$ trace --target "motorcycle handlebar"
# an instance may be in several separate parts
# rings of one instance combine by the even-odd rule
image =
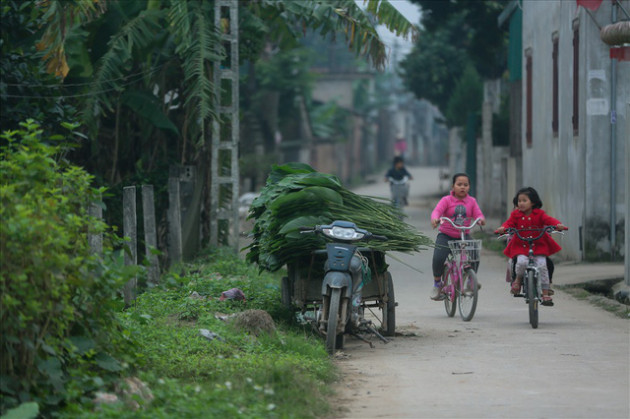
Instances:
[[[372,234],[370,237],[372,239],[384,241],[386,241],[389,239],[385,236],[384,236]]]

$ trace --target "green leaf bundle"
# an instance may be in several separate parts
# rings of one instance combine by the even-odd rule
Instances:
[[[258,264],[261,269],[272,271],[277,270],[287,263],[309,255],[314,249],[323,248],[325,243],[323,237],[300,234],[298,230],[301,226],[311,227],[339,220],[354,222],[358,227],[368,230],[374,234],[388,236],[388,241],[371,241],[368,246],[375,250],[409,252],[420,251],[433,243],[430,239],[402,220],[402,213],[387,202],[380,202],[372,198],[356,194],[345,188],[336,176],[317,172],[307,164],[289,163],[282,166],[274,165],[260,196],[254,200],[250,209],[249,219],[254,219],[253,241],[248,248],[247,260]]]

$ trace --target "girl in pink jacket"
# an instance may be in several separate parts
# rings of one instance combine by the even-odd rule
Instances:
[[[444,296],[440,293],[441,283],[441,279],[444,269],[444,263],[450,252],[448,245],[449,241],[460,239],[460,232],[448,223],[440,224],[440,217],[447,217],[452,219],[455,224],[464,225],[470,225],[470,219],[482,218],[478,224],[485,225],[485,218],[478,205],[476,199],[469,195],[470,185],[470,180],[468,175],[464,173],[458,173],[453,176],[452,189],[449,195],[443,197],[439,202],[431,214],[431,222],[433,229],[440,225],[438,235],[435,242],[432,266],[434,279],[434,285],[431,294],[431,299],[436,300],[440,300]]]

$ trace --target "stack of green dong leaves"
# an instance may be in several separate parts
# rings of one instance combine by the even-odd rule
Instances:
[[[322,249],[325,245],[324,239],[318,235],[300,234],[297,228],[328,224],[335,220],[350,221],[374,234],[387,236],[387,241],[372,240],[368,243],[358,243],[380,251],[395,251],[410,252],[419,251],[432,244],[430,239],[402,220],[402,213],[385,201],[380,202],[374,199],[356,194],[343,187],[338,178],[332,175],[319,173],[306,164],[290,163],[280,166],[274,165],[261,194],[251,205],[249,219],[254,219],[253,242],[248,248],[247,260],[258,264],[261,269],[274,271],[286,264],[309,255],[315,249]]]

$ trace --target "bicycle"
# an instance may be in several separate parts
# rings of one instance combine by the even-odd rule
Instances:
[[[388,177],[388,181],[390,182],[390,186],[392,198],[392,205],[398,208],[402,208],[407,205],[407,201],[409,193],[409,176],[404,176],[401,180],[397,180],[392,177]]]
[[[481,245],[481,240],[467,240],[466,235],[482,218],[477,218],[468,226],[457,225],[450,218],[441,217],[440,222],[449,221],[454,228],[460,231],[461,237],[460,241],[455,239],[448,242],[451,253],[446,261],[442,281],[441,292],[444,296],[444,302],[447,315],[453,317],[458,306],[462,321],[470,321],[473,317],[477,306],[479,285],[476,275],[476,267],[480,259]]]
[[[515,234],[520,239],[528,243],[529,248],[528,253],[528,263],[525,274],[523,284],[523,293],[514,295],[514,297],[524,297],[525,301],[528,305],[529,317],[529,321],[533,329],[537,329],[539,321],[538,309],[539,303],[542,303],[542,285],[540,281],[540,277],[539,270],[534,261],[533,243],[543,237],[546,233],[557,234],[565,234],[556,230],[555,226],[546,226],[542,228],[533,228],[521,229],[509,228],[505,230],[505,234],[499,235],[498,240]],[[525,231],[540,232],[536,237],[523,237],[520,233]],[[512,273],[512,283],[515,279],[515,275]]]

